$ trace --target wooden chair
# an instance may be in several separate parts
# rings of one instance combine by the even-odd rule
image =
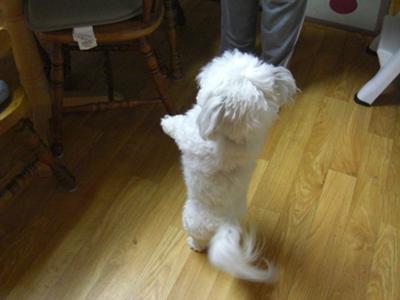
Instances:
[[[23,4],[25,0],[0,0],[0,15],[1,21],[7,29],[7,35],[12,46],[12,51],[15,64],[19,74],[20,82],[29,101],[29,107],[32,112],[32,120],[35,125],[35,129],[44,140],[48,141],[50,136],[49,123],[49,119],[51,115],[51,107],[50,109],[51,100],[48,83],[43,72],[43,65],[38,52],[32,32],[26,27],[26,23],[23,12]]]
[[[143,12],[141,16],[125,21],[104,25],[94,26],[94,31],[98,45],[94,50],[105,50],[136,49],[137,47],[134,42],[138,42],[139,49],[144,57],[149,72],[150,72],[159,96],[155,98],[146,100],[137,100],[139,99],[115,101],[100,102],[71,106],[64,105],[63,97],[64,67],[64,61],[62,48],[64,44],[70,47],[77,47],[76,43],[73,39],[71,29],[57,31],[41,32],[37,32],[39,39],[45,41],[51,45],[51,54],[50,54],[52,65],[51,75],[52,95],[52,120],[53,142],[52,150],[55,155],[61,155],[63,151],[62,142],[62,114],[72,112],[80,112],[99,111],[123,108],[131,108],[139,105],[160,103],[163,104],[168,113],[175,113],[175,103],[168,98],[166,91],[165,79],[159,68],[159,64],[149,41],[149,37],[154,31],[158,29],[163,19],[164,13],[164,6],[161,0],[143,0]]]
[[[31,110],[28,103],[26,95],[22,87],[17,87],[11,94],[11,98],[8,105],[4,109],[0,111],[0,135],[10,132],[11,129],[15,135],[22,136],[25,146],[32,150],[35,155],[36,159],[33,163],[27,166],[16,175],[7,173],[0,178],[0,198],[5,195],[16,194],[25,186],[27,181],[35,174],[35,170],[39,162],[48,166],[57,180],[63,187],[69,191],[73,191],[76,187],[75,179],[66,167],[56,161],[48,148],[34,129],[31,119]],[[5,34],[5,29],[0,26],[0,54],[5,55],[10,47],[10,43]]]

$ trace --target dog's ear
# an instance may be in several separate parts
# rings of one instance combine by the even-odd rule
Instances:
[[[274,82],[272,94],[270,95],[270,99],[272,99],[279,107],[284,104],[291,100],[297,90],[297,87],[294,79],[290,71],[283,67],[279,66],[274,68],[273,71]]]
[[[212,97],[205,102],[199,114],[197,119],[197,123],[199,130],[200,135],[203,139],[207,139],[215,133],[216,133],[221,121],[223,112],[223,105],[218,96]]]
[[[252,82],[256,87],[264,93],[266,99],[269,104],[273,103],[275,107],[275,105],[279,107],[287,102],[292,99],[292,96],[296,93],[297,89],[295,81],[290,71],[282,66],[276,67],[264,63],[260,63],[256,68],[251,69],[251,72],[246,72],[246,78]]]

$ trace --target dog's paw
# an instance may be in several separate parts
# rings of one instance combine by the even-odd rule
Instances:
[[[161,125],[162,129],[167,135],[172,136],[174,130],[173,117],[169,115],[165,115],[161,120]]]
[[[188,245],[193,251],[198,252],[204,252],[207,248],[207,244],[205,243],[199,242],[201,241],[196,240],[190,236],[187,239],[187,243]]]

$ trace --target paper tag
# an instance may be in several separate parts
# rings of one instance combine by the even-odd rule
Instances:
[[[93,27],[91,26],[85,26],[83,27],[77,27],[73,28],[73,40],[77,42],[80,49],[81,50],[87,50],[93,48],[97,46],[97,43],[96,38],[94,34]]]

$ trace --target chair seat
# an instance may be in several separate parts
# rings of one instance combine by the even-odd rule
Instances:
[[[100,25],[113,23],[123,21],[142,14],[142,8],[143,4],[142,0],[77,0],[25,0],[25,14],[27,21],[29,27],[35,31],[45,32],[66,29],[70,29],[74,27]]]
[[[159,14],[156,19],[150,20],[150,22],[145,24],[140,20],[132,19],[112,24],[95,26],[94,29],[95,36],[98,43],[102,44],[131,41],[154,32],[159,26],[162,21],[163,14]],[[70,44],[74,43],[72,35],[72,29],[67,29],[67,30],[44,32],[38,32],[40,38],[46,41],[54,42],[64,44]]]

